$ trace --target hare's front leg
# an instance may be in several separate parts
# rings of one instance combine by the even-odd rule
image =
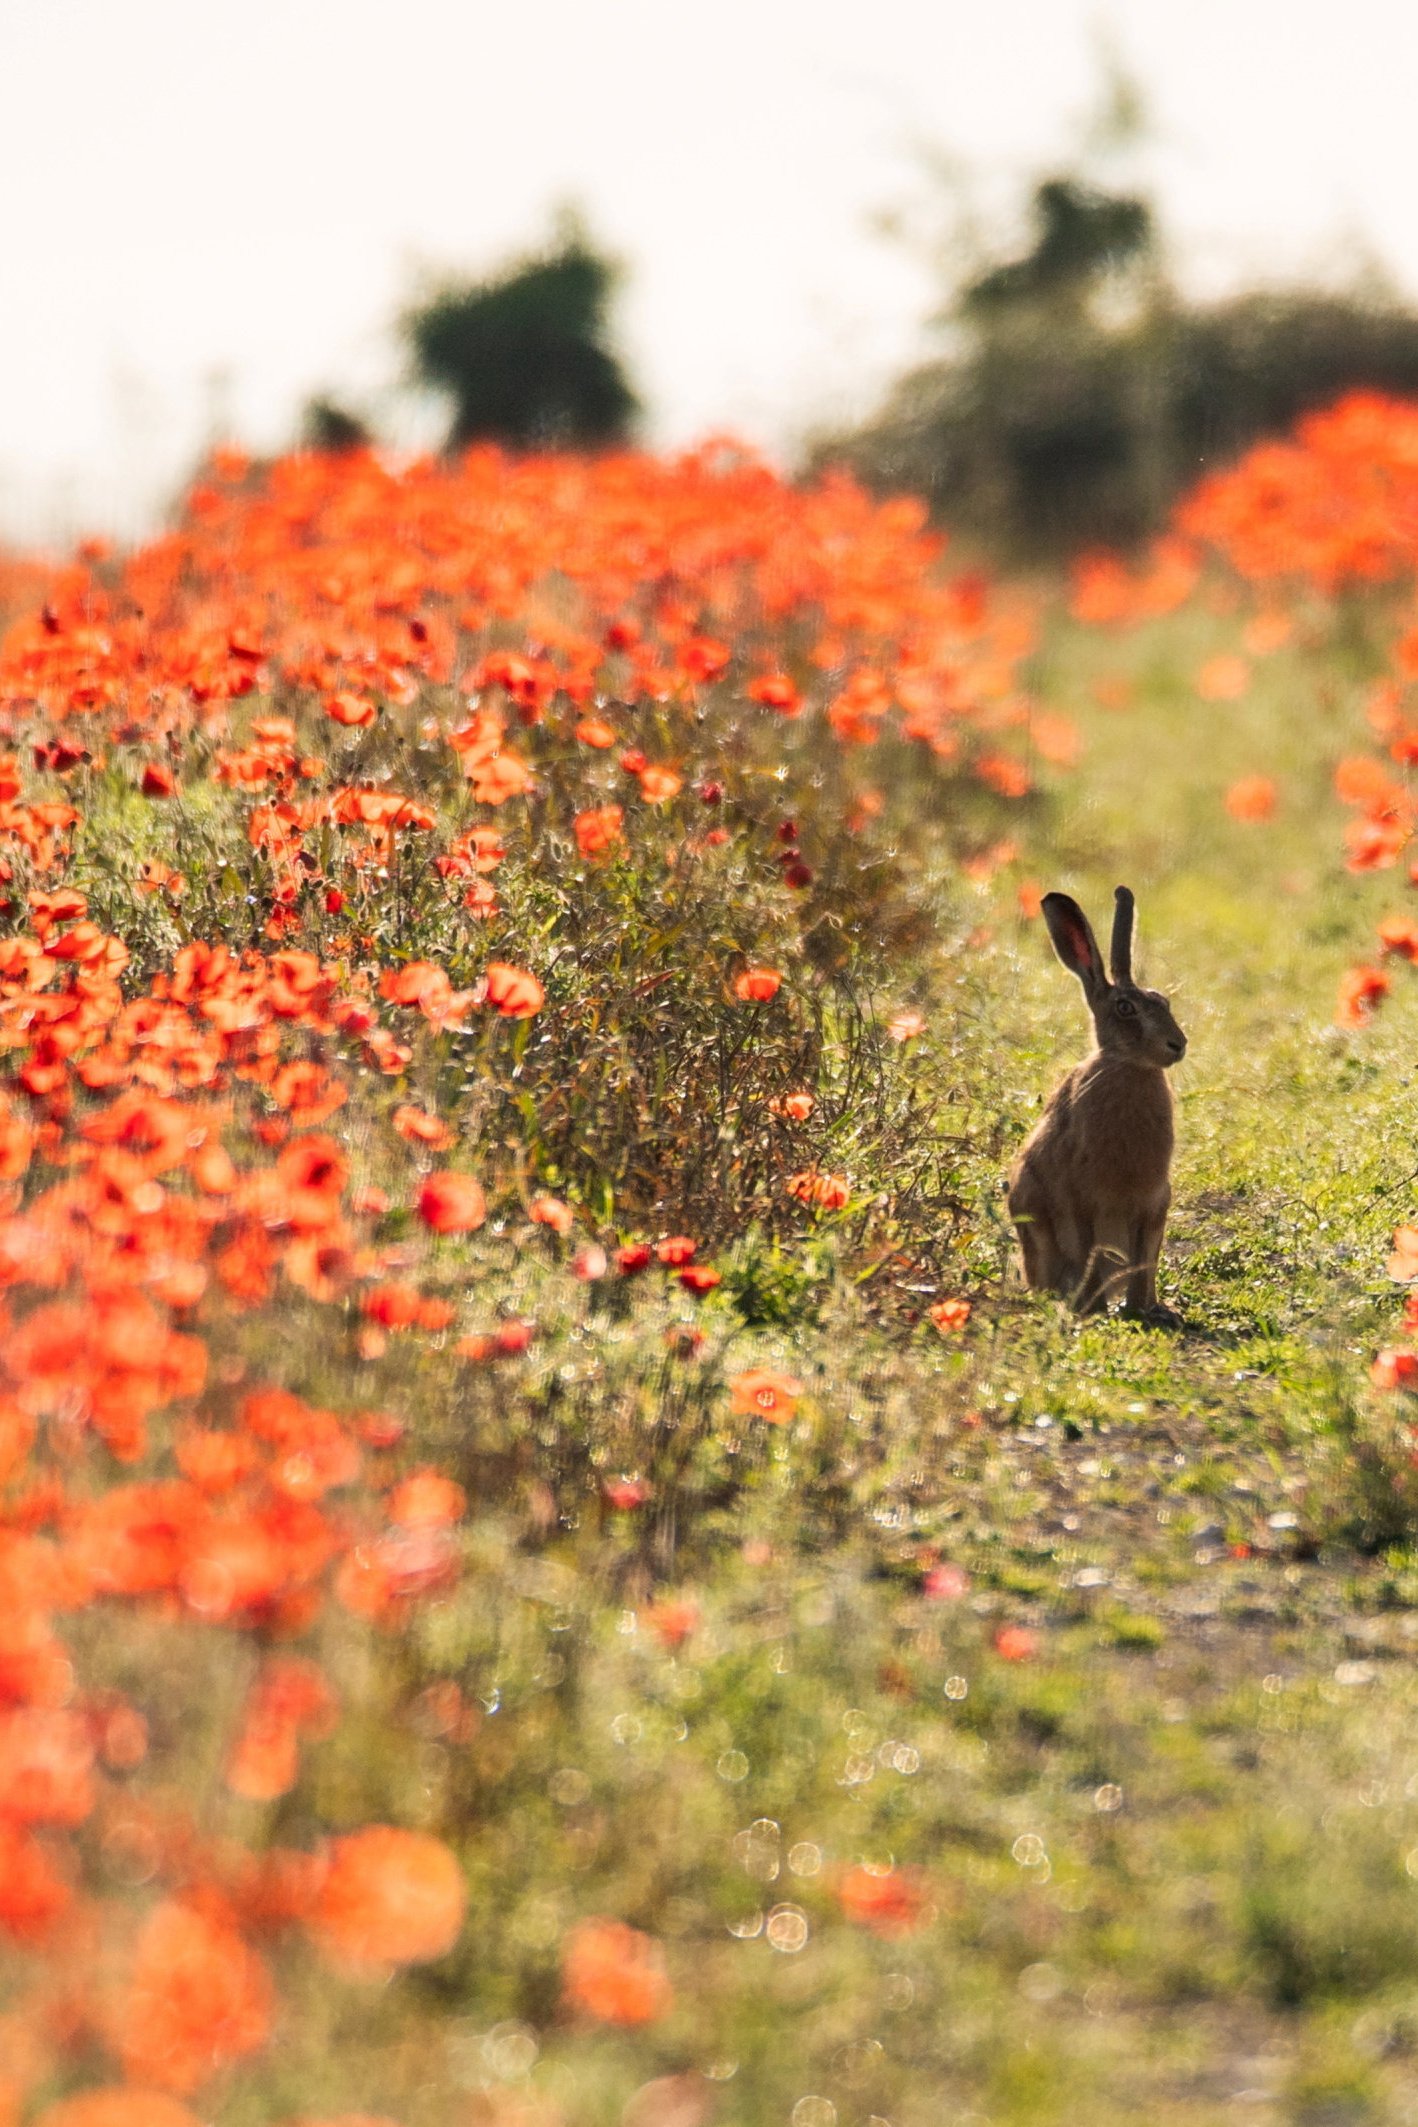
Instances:
[[[1130,1230],[1126,1220],[1114,1215],[1101,1218],[1096,1222],[1084,1260],[1085,1266],[1074,1304],[1080,1315],[1107,1309],[1131,1274],[1137,1259],[1132,1250]]]
[[[1170,1198],[1169,1191],[1159,1205],[1141,1218],[1135,1226],[1132,1259],[1136,1267],[1128,1282],[1126,1305],[1128,1313],[1178,1319],[1158,1302],[1157,1273]]]

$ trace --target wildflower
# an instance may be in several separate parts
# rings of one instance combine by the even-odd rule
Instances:
[[[1402,799],[1404,794],[1382,762],[1370,754],[1345,756],[1336,766],[1333,779],[1336,797],[1343,803],[1362,806],[1374,813],[1387,809]]]
[[[1032,777],[1022,763],[1006,755],[992,752],[980,755],[974,763],[976,776],[1002,796],[1013,799],[1025,797],[1033,787]]]
[[[972,1311],[972,1302],[959,1298],[947,1298],[933,1305],[928,1311],[929,1319],[942,1335],[948,1335],[964,1330]]]
[[[319,2118],[303,2115],[298,2119],[288,2123],[288,2127],[402,2127],[400,2123],[385,2115],[345,2113],[337,2116],[326,2116]]]
[[[1370,1379],[1375,1387],[1386,1390],[1404,1389],[1418,1392],[1418,1352],[1389,1347],[1380,1350],[1371,1364]]]
[[[731,1408],[738,1415],[760,1418],[771,1424],[785,1424],[791,1420],[803,1391],[803,1383],[790,1374],[768,1369],[749,1369],[730,1378]]]
[[[930,1907],[924,1879],[917,1870],[892,1867],[882,1870],[859,1865],[845,1871],[836,1885],[836,1895],[847,1918],[888,1940],[908,1935],[922,1925]]]
[[[507,963],[491,962],[485,972],[487,1001],[503,1016],[521,1018],[535,1016],[545,1001],[545,991],[538,979],[526,970]]]
[[[462,1873],[452,1849],[431,1835],[376,1824],[332,1841],[327,1871],[309,1924],[318,1943],[330,1960],[355,1970],[378,1971],[388,1966],[433,1961],[448,1954],[461,1932],[467,1895]]]
[[[615,1252],[614,1259],[617,1270],[625,1277],[637,1274],[648,1266],[653,1257],[648,1244],[636,1243],[621,1246]]]
[[[425,1177],[418,1196],[418,1211],[425,1224],[438,1234],[468,1233],[482,1225],[487,1215],[486,1197],[480,1183],[472,1176],[444,1169]]]
[[[593,1917],[571,1928],[564,1942],[562,1961],[563,1993],[568,2005],[602,2022],[633,2027],[652,2022],[665,2015],[673,2004],[673,1991],[664,1969],[661,1948],[654,1939],[619,1921]]]
[[[156,798],[168,798],[174,794],[177,786],[173,770],[167,763],[154,761],[146,764],[141,779],[140,788],[143,795]]]
[[[1378,936],[1384,951],[1395,956],[1418,962],[1418,920],[1399,913],[1383,919],[1378,926]]]
[[[269,1660],[248,1694],[241,1731],[227,1768],[226,1781],[233,1792],[249,1800],[274,1801],[295,1786],[299,1770],[299,1741],[302,1733],[327,1734],[333,1726],[338,1707],[334,1694],[316,1666],[290,1657]]]
[[[1031,1660],[1039,1651],[1038,1635],[1027,1627],[1006,1625],[998,1628],[994,1635],[994,1648],[1002,1659],[1012,1662]]]
[[[544,1194],[532,1200],[527,1209],[528,1218],[534,1223],[548,1227],[563,1238],[571,1231],[574,1224],[574,1213],[571,1207],[561,1200]]]
[[[423,1144],[433,1151],[446,1150],[454,1141],[454,1135],[447,1123],[434,1114],[409,1104],[402,1104],[393,1111],[392,1121],[395,1130],[410,1142]]]
[[[1197,692],[1203,700],[1214,702],[1239,700],[1249,688],[1251,675],[1246,661],[1235,654],[1223,653],[1208,660],[1199,671],[1196,681]]]
[[[729,646],[718,640],[707,636],[698,635],[690,637],[680,645],[677,660],[680,670],[696,681],[711,681],[720,676],[730,663],[732,654]]]
[[[917,1038],[925,1031],[926,1023],[925,1016],[915,1008],[902,1008],[894,1013],[888,1021],[886,1031],[889,1038],[900,1045]]]
[[[810,1169],[789,1177],[784,1186],[787,1194],[806,1206],[831,1211],[843,1209],[850,1199],[851,1185],[846,1176]]]
[[[662,1238],[655,1245],[655,1257],[660,1264],[671,1267],[678,1267],[691,1261],[697,1251],[697,1241],[686,1235],[673,1235]]]
[[[474,999],[474,992],[455,992],[447,973],[430,962],[412,961],[399,968],[386,971],[380,981],[380,996],[399,1004],[414,1006],[435,1026],[452,1025],[461,1019]]]
[[[579,851],[583,857],[592,858],[607,854],[623,839],[623,808],[615,803],[577,813],[572,823]]]
[[[389,1520],[406,1527],[443,1526],[461,1519],[466,1509],[466,1496],[461,1485],[431,1468],[414,1473],[400,1482],[389,1496],[387,1509]]]
[[[616,1511],[625,1512],[633,1511],[647,1502],[652,1495],[652,1487],[643,1479],[622,1477],[606,1480],[602,1486],[602,1496],[608,1506]]]
[[[1418,1280],[1418,1225],[1405,1224],[1398,1226],[1393,1235],[1393,1251],[1387,1259],[1386,1270],[1390,1279],[1405,1283]]]
[[[1342,1027],[1357,1030],[1368,1024],[1376,1007],[1391,990],[1392,982],[1388,974],[1374,967],[1360,966],[1346,971],[1341,980],[1335,1022]]]
[[[722,1274],[708,1266],[693,1264],[680,1269],[677,1274],[679,1283],[688,1290],[698,1295],[704,1295],[718,1286],[722,1281]]]
[[[654,1603],[644,1614],[644,1622],[661,1644],[672,1650],[683,1644],[697,1628],[700,1622],[699,1606],[692,1600],[667,1596]]]
[[[800,715],[804,706],[800,692],[788,676],[780,672],[774,671],[762,675],[750,683],[746,691],[749,699],[790,718]]]
[[[161,2091],[136,2087],[131,2084],[99,2087],[55,2101],[36,2116],[35,2127],[202,2127],[197,2115],[171,2095]]]
[[[153,1908],[135,1942],[127,1982],[113,2016],[113,2043],[129,2080],[184,2094],[194,2091],[219,2069],[265,2045],[271,2033],[273,1992],[265,1967],[232,1926],[193,1906],[171,1898]]]
[[[1410,840],[1411,828],[1407,818],[1394,814],[1361,819],[1349,824],[1344,837],[1347,852],[1346,869],[1354,873],[1390,868],[1394,865]]]
[[[802,1122],[809,1119],[816,1105],[814,1094],[805,1090],[796,1090],[786,1095],[773,1097],[769,1102],[769,1112],[780,1119]]]
[[[778,994],[783,978],[779,971],[770,967],[756,965],[744,969],[733,981],[733,994],[741,1002],[769,1002]]]
[[[25,1827],[0,1817],[0,1930],[21,1944],[41,1945],[73,1903],[73,1892],[53,1850]]]
[[[640,770],[638,778],[642,797],[650,805],[660,805],[668,802],[678,794],[683,786],[681,775],[662,765],[649,764]]]
[[[386,1329],[397,1330],[411,1327],[418,1321],[422,1305],[422,1296],[415,1287],[402,1280],[387,1280],[369,1288],[361,1298],[360,1309],[366,1319]]]
[[[1258,774],[1242,778],[1231,784],[1225,795],[1225,807],[1229,814],[1239,822],[1260,822],[1271,818],[1276,808],[1276,786],[1272,778]]]

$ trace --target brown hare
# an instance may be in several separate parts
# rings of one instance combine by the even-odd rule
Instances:
[[[1042,910],[1057,956],[1080,980],[1096,1032],[1097,1048],[1054,1090],[1044,1114],[1015,1161],[1009,1181],[1008,1207],[1018,1232],[1028,1287],[1052,1291],[1071,1299],[1080,1312],[1096,1311],[1121,1294],[1127,1311],[1177,1326],[1180,1319],[1157,1303],[1157,1266],[1170,1197],[1169,1169],[1173,1150],[1173,1102],[1166,1071],[1184,1055],[1187,1043],[1164,997],[1133,983],[1131,965],[1135,903],[1130,889],[1116,888],[1109,980],[1093,930],[1077,901],[1056,891],[1043,897]]]

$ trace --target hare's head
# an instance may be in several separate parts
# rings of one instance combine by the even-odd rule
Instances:
[[[1131,966],[1135,905],[1129,888],[1116,888],[1110,974],[1106,972],[1092,927],[1076,900],[1057,892],[1043,896],[1042,910],[1058,959],[1079,978],[1093,1019],[1099,1048],[1115,1056],[1166,1069],[1185,1054],[1186,1039],[1173,1016],[1167,999],[1158,992],[1141,989],[1133,982]]]

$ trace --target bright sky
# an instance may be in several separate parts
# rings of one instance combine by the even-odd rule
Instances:
[[[388,322],[424,272],[488,273],[545,236],[556,204],[572,200],[627,269],[616,324],[660,443],[730,426],[781,452],[813,426],[862,409],[917,351],[937,292],[923,260],[873,227],[882,212],[930,202],[923,147],[981,173],[985,201],[1008,199],[1075,146],[1098,93],[1101,31],[1148,96],[1154,136],[1142,159],[1186,281],[1208,291],[1285,271],[1337,274],[1372,256],[1418,298],[1418,10],[1403,0],[860,0],[501,0],[0,0],[0,535],[28,540],[85,526],[128,531],[151,519],[215,424],[263,448],[290,438],[303,399],[326,386],[414,436],[419,412],[397,401],[399,357]]]

